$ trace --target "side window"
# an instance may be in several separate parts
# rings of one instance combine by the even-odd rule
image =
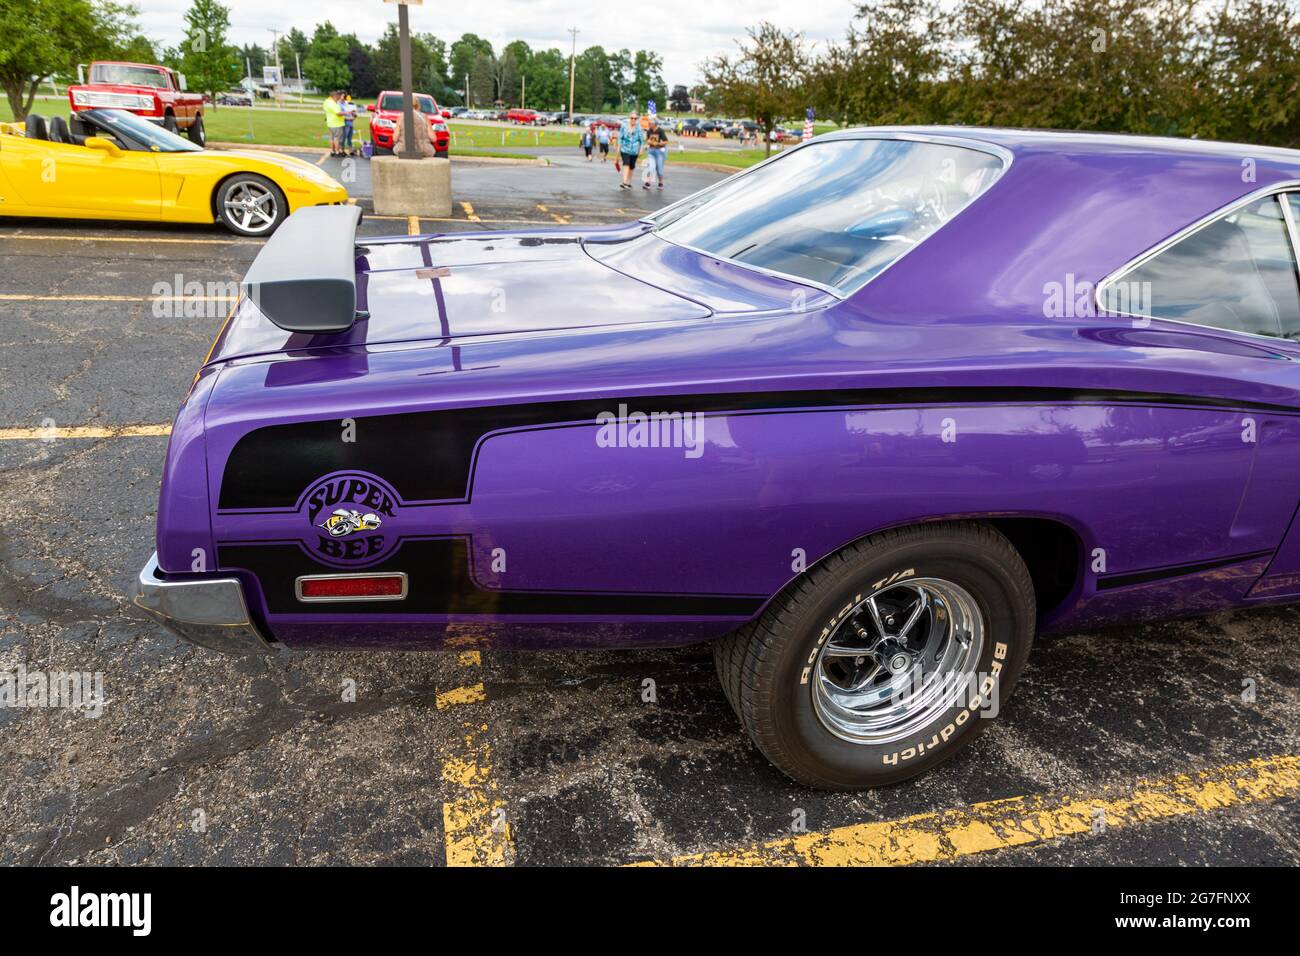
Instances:
[[[1177,320],[1215,328],[1274,336],[1300,337],[1300,280],[1280,197],[1270,196],[1238,209],[1206,225],[1135,268],[1103,291],[1102,302],[1109,310]],[[1300,197],[1288,196],[1294,209],[1300,212]]]

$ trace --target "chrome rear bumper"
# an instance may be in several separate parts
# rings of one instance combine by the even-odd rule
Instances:
[[[161,576],[155,552],[139,574],[132,598],[133,604],[148,613],[169,630],[196,645],[229,654],[264,654],[274,652],[278,647],[266,639],[251,619],[241,583],[234,577],[206,579],[167,580]]]

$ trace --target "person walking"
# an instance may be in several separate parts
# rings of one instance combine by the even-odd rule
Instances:
[[[339,157],[344,155],[341,146],[345,122],[342,109],[340,104],[344,93],[340,90],[334,90],[323,100],[323,109],[325,122],[330,139],[330,156]]]
[[[643,189],[651,189],[652,179],[657,173],[658,189],[664,189],[664,169],[668,148],[668,137],[665,128],[659,125],[655,114],[649,114],[649,127],[646,133],[647,162],[643,184]]]
[[[591,128],[587,127],[583,132],[580,139],[580,145],[584,150],[587,162],[591,162],[593,157],[593,148],[595,140]]]
[[[610,143],[610,132],[608,127],[602,123],[596,127],[597,141],[602,163],[606,162],[608,158]]]
[[[637,160],[645,144],[645,134],[641,127],[639,113],[633,109],[619,128],[618,137],[619,160],[617,166],[621,166],[622,181],[619,188],[628,190],[632,188],[631,181]]]

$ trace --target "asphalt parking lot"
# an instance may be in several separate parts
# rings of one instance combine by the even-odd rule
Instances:
[[[818,793],[788,783],[747,741],[723,697],[707,646],[668,651],[415,654],[289,654],[263,659],[231,659],[181,643],[133,610],[123,596],[150,552],[167,424],[226,312],[217,302],[199,317],[159,307],[155,283],[238,281],[260,246],[215,229],[0,220],[0,551],[0,670],[101,672],[105,699],[101,716],[37,707],[0,707],[0,863],[257,864],[622,864],[647,862],[1297,865],[1300,861],[1300,609],[1270,609],[1041,639],[1004,715],[962,756],[915,782],[855,795]],[[365,235],[624,221],[717,180],[722,173],[669,167],[669,189],[619,192],[613,170],[583,164],[574,149],[543,167],[465,162],[454,165],[456,209],[450,220],[365,220]],[[349,188],[366,207],[369,182],[359,169]]]

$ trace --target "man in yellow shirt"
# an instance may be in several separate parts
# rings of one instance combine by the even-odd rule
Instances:
[[[328,95],[323,102],[323,108],[326,126],[330,136],[330,155],[335,157],[344,155],[342,151],[342,138],[345,121],[340,103],[344,94],[342,90],[335,90]]]

